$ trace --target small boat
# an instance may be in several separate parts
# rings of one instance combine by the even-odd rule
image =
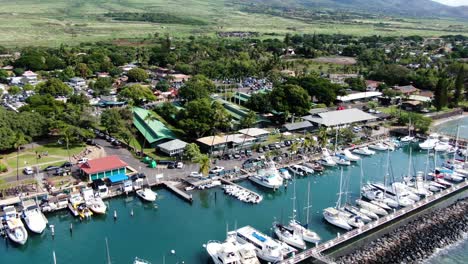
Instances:
[[[299,165],[293,164],[294,165],[290,165],[288,168],[294,175],[301,176],[305,176],[305,172],[303,171]]]
[[[288,170],[285,168],[280,168],[279,171],[280,174],[283,179],[287,180],[291,179],[291,175],[290,175]]]
[[[93,212],[89,209],[85,203],[82,203],[77,206],[76,207],[77,212],[81,219],[86,219],[90,218],[93,214]]]
[[[148,261],[137,257],[135,257],[133,264],[150,264],[152,263]]]
[[[371,150],[367,147],[360,147],[362,148],[357,148],[352,151],[353,153],[366,156],[370,156],[375,154],[375,151]]]
[[[298,222],[295,220],[291,220],[289,223],[289,227],[296,230],[297,231],[302,235],[302,239],[307,242],[314,243],[318,243],[321,241],[321,237],[315,232],[310,230],[306,227],[302,225]]]
[[[346,158],[347,160],[355,162],[361,159],[359,156],[352,154],[350,150],[348,149],[344,149],[342,152],[342,153]]]
[[[351,161],[347,160],[345,156],[340,154],[335,155],[337,156],[332,157],[336,164],[343,166],[349,166],[351,165]]]
[[[377,142],[377,143],[372,144],[368,146],[371,149],[380,151],[384,151],[389,150],[389,147],[385,144],[381,142]]]
[[[149,188],[142,188],[144,189],[137,190],[136,193],[139,197],[145,201],[149,202],[153,202],[156,201],[157,194],[154,192]]]
[[[385,216],[388,215],[388,212],[384,209],[383,208],[371,203],[358,199],[357,201],[356,199],[356,204],[361,207],[374,213],[381,216]]]
[[[366,223],[370,222],[373,220],[369,216],[361,212],[360,211],[358,208],[350,205],[345,205],[343,208],[345,211],[353,215],[358,216],[359,216],[362,221]]]
[[[400,141],[402,143],[407,143],[414,142],[415,138],[416,137],[408,135],[406,136],[401,138]]]
[[[91,199],[87,201],[86,200],[86,204],[90,210],[94,213],[99,214],[105,214],[107,209],[107,207],[105,203],[103,202],[102,198],[98,197],[95,197]]]
[[[277,237],[282,241],[294,247],[301,249],[306,249],[306,245],[304,240],[302,239],[302,235],[294,229],[292,229],[278,223],[273,223],[273,229]]]
[[[330,154],[327,148],[322,148],[322,156],[320,160],[319,161],[320,164],[324,166],[331,167],[336,166],[337,164],[337,163]]]
[[[109,190],[107,186],[105,185],[99,185],[98,188],[98,193],[97,191],[96,196],[98,196],[102,198],[104,198],[108,197],[109,193]]]
[[[428,138],[423,142],[419,144],[419,147],[424,150],[430,150],[434,149],[435,145],[439,142],[439,135],[435,133],[431,134],[430,134]]]
[[[435,151],[438,152],[447,152],[451,147],[451,145],[449,143],[449,139],[445,137],[443,137],[439,142],[435,143],[434,148]]]
[[[4,214],[3,219],[6,223],[6,233],[9,239],[18,244],[23,245],[27,242],[28,236],[26,229],[18,216],[17,212],[15,208],[16,207],[9,205],[11,206],[6,206],[3,208]]]
[[[76,193],[71,193],[69,199],[68,207],[74,216],[77,217],[79,216],[78,207],[79,205],[84,203],[84,199],[83,198],[79,192],[74,192]]]
[[[315,172],[312,167],[311,169],[310,167],[305,165],[306,164],[302,164],[300,165],[296,165],[299,166],[299,169],[302,170],[305,175],[310,175],[315,173]]]
[[[38,206],[35,201],[31,200],[23,202],[23,207],[22,216],[24,221],[29,229],[30,230],[35,233],[40,234],[45,230],[48,221]]]

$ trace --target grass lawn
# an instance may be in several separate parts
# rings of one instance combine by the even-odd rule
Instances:
[[[57,144],[53,143],[55,144],[48,144],[34,149],[31,151],[36,151],[39,153],[46,152],[50,155],[62,156],[66,157],[68,156],[68,152],[65,146]],[[84,148],[85,146],[84,144],[82,145],[73,145],[69,147],[69,150],[70,156],[80,153]]]
[[[19,167],[30,166],[34,166],[36,163],[36,155],[34,154],[21,154],[20,152],[19,159]],[[8,166],[12,169],[16,169],[16,155],[12,155],[7,161]],[[58,159],[55,157],[47,157],[47,156],[37,160],[38,165],[39,164],[41,163],[52,162]]]

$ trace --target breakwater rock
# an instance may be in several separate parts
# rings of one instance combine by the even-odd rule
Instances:
[[[448,207],[431,211],[431,212],[418,217],[410,222],[371,242],[365,246],[349,254],[337,259],[336,263],[418,263],[432,255],[436,249],[445,247],[463,238],[463,234],[468,232],[468,200],[464,199],[456,202]]]

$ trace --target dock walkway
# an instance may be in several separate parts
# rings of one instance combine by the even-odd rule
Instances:
[[[423,199],[410,206],[403,208],[377,220],[369,223],[360,228],[352,230],[346,233],[310,249],[304,251],[292,257],[281,262],[284,264],[289,264],[298,263],[309,258],[314,258],[325,263],[333,263],[333,261],[322,254],[325,251],[372,230],[376,229],[392,221],[433,202],[449,195],[454,192],[468,187],[468,181],[466,180],[462,182],[433,195]]]
[[[170,190],[176,194],[181,197],[185,200],[191,203],[193,202],[193,199],[191,194],[189,194],[177,187],[180,183],[179,182],[167,181],[162,181],[161,183]]]

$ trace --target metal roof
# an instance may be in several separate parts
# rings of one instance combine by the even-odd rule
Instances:
[[[380,92],[361,92],[359,93],[349,94],[345,96],[337,96],[337,100],[344,102],[349,101],[357,100],[362,99],[376,97],[380,96],[383,94]]]
[[[114,156],[109,156],[101,158],[90,160],[80,165],[80,169],[86,173],[87,174],[94,174],[96,173],[108,171],[128,166],[126,165],[128,164],[121,160],[117,156],[113,155]]]
[[[337,126],[342,125],[373,120],[377,119],[377,117],[362,111],[362,110],[353,108],[349,109],[332,111],[302,117],[303,119],[319,125],[323,125],[329,127]]]
[[[175,150],[183,149],[186,147],[187,143],[183,141],[178,139],[175,139],[170,141],[157,145],[157,147],[168,151]]]
[[[303,122],[299,122],[286,124],[284,126],[288,131],[292,131],[297,130],[309,128],[313,126],[309,121],[301,121]]]
[[[270,132],[266,130],[258,128],[245,128],[247,129],[242,129],[237,132],[253,137],[261,136],[262,135],[266,135],[270,134]]]
[[[149,114],[151,117],[152,113],[144,108],[134,107],[133,110],[134,115],[133,122],[135,126],[150,144],[163,139],[175,139],[176,137],[172,131],[166,127],[163,123],[158,120],[145,120]]]

